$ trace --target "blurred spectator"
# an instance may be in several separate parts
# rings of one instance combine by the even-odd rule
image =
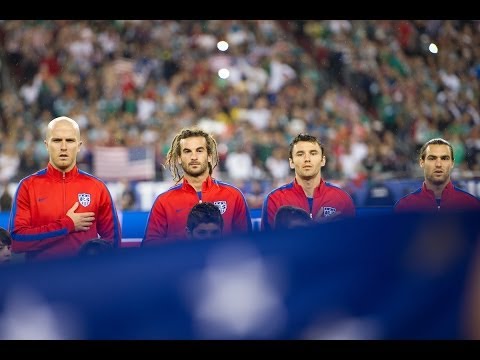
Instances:
[[[0,155],[0,181],[2,182],[9,181],[14,178],[18,171],[20,162],[20,158],[18,153],[15,148],[15,145],[12,139],[3,143],[1,148]]]
[[[247,202],[250,209],[261,209],[264,199],[264,194],[265,192],[262,185],[262,182],[258,180],[254,180],[250,182],[250,187],[244,191]]]
[[[251,155],[245,150],[243,146],[239,144],[231,151],[227,153],[225,164],[226,168],[228,172],[228,176],[234,181],[238,182],[244,180],[246,180],[250,178],[253,172],[253,163]]]
[[[11,247],[12,241],[10,233],[5,228],[1,227],[0,228],[0,265],[2,264],[9,263],[11,260],[12,254]]]
[[[3,191],[0,197],[0,211],[6,212],[11,210],[12,206],[13,199],[12,195],[9,190],[9,184],[10,183],[6,182],[3,185]]]
[[[134,188],[133,189],[132,183],[126,180],[125,180],[121,182],[121,184],[123,188],[121,191],[120,198],[120,203],[119,208],[122,210],[132,210],[136,209],[136,205],[137,199]]]
[[[284,148],[275,148],[270,156],[266,160],[265,165],[267,169],[268,169],[274,180],[285,181],[289,176],[291,171],[288,160],[288,151]]]

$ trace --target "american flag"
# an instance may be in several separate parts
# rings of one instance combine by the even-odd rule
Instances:
[[[94,175],[105,181],[115,181],[123,179],[130,180],[153,180],[155,177],[155,157],[153,149],[148,147],[110,147],[96,146],[93,151],[93,171]]]

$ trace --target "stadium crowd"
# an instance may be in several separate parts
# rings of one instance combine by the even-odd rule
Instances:
[[[442,137],[451,142],[455,152],[455,171],[463,177],[479,176],[480,172],[480,61],[480,21],[426,20],[313,20],[303,21],[269,20],[4,20],[0,22],[0,183],[16,181],[46,165],[48,157],[43,141],[47,122],[62,114],[78,121],[85,138],[78,160],[81,169],[92,172],[93,148],[98,145],[154,146],[156,154],[156,181],[170,180],[163,165],[172,138],[181,128],[198,125],[215,135],[221,160],[214,176],[241,187],[252,208],[258,208],[264,194],[293,177],[288,161],[288,144],[299,132],[307,132],[319,138],[325,146],[328,161],[323,171],[326,179],[349,189],[369,179],[408,178],[421,177],[414,154],[428,138]],[[216,48],[221,39],[230,45],[224,53]],[[223,80],[217,73],[222,67],[229,70],[229,77]]]

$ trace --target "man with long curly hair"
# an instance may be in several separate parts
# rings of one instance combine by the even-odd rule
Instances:
[[[174,138],[167,154],[165,163],[177,184],[159,195],[156,199],[149,214],[145,232],[142,242],[142,246],[146,246],[159,244],[174,240],[185,239],[185,230],[188,214],[194,205],[203,202],[212,202],[220,209],[224,222],[223,235],[235,233],[250,233],[252,229],[251,217],[247,203],[241,190],[232,185],[213,178],[212,173],[218,162],[217,144],[212,136],[200,129],[195,128],[181,130]]]

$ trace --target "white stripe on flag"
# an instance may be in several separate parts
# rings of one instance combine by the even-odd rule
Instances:
[[[153,148],[143,147],[136,147],[132,148],[122,147],[108,147],[98,146],[93,149],[93,171],[94,175],[105,181],[116,181],[124,179],[129,180],[154,180],[155,176],[155,160]]]

